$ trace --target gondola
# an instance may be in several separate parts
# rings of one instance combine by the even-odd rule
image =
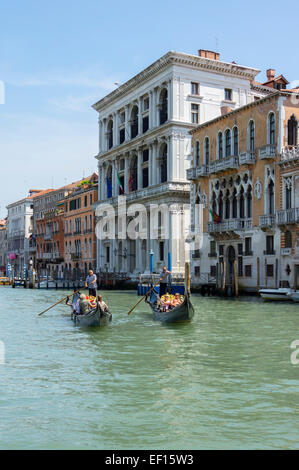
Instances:
[[[72,311],[71,318],[73,322],[77,325],[84,327],[102,327],[108,325],[112,320],[112,315],[109,311],[103,311],[99,305],[95,308],[91,310],[88,314],[80,315],[75,312],[75,307],[76,303],[79,299],[80,293],[78,293],[73,296],[71,307]]]
[[[191,305],[190,296],[185,288],[185,294],[183,302],[181,304],[174,308],[165,312],[159,310],[157,304],[159,296],[158,292],[154,288],[149,296],[144,300],[149,304],[152,309],[154,317],[154,320],[163,322],[164,323],[172,323],[186,321],[191,321],[194,315],[194,309],[192,303]]]

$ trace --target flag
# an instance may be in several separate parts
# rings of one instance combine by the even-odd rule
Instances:
[[[112,186],[110,181],[108,177],[107,178],[107,197],[110,198],[112,197]]]
[[[117,177],[121,193],[122,194],[124,194],[124,191],[123,186],[120,179],[119,173],[117,171]]]
[[[217,224],[217,223],[221,223],[222,221],[221,217],[212,209],[212,211],[210,208],[210,213],[212,217],[213,222]]]
[[[133,176],[131,171],[130,174],[128,184],[128,188],[129,192],[132,192],[133,184]]]

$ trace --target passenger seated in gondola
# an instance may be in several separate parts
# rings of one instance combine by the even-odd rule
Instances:
[[[80,295],[79,308],[79,313],[82,315],[89,313],[90,309],[90,304],[89,300],[87,300],[85,295],[83,294]]]
[[[171,310],[171,300],[169,294],[166,293],[161,299],[161,310],[164,311],[164,312],[169,310],[170,308]]]
[[[182,301],[179,293],[176,293],[172,301],[172,306],[175,307],[176,307],[182,303]]]
[[[107,311],[108,311],[108,307],[106,303],[103,300],[103,299],[102,295],[99,295],[98,298],[98,303],[100,307],[104,312]]]

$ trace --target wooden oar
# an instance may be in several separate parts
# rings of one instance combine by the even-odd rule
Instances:
[[[40,313],[39,314],[38,316],[41,316],[42,315],[59,304],[66,300],[70,297],[75,295],[76,294],[80,292],[80,290],[79,290],[75,292],[74,292],[61,300],[53,305],[47,309]]]
[[[148,291],[146,295],[139,300],[136,304],[128,313],[129,316],[137,306],[147,297],[160,282],[162,280],[159,280],[158,283],[153,286],[150,290],[151,291]],[[168,272],[166,275],[161,278],[163,279],[168,275],[170,274]]]

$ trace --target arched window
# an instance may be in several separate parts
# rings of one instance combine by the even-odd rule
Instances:
[[[238,155],[239,151],[239,135],[238,128],[235,126],[233,129],[233,155],[236,156]]]
[[[240,200],[239,198],[240,204],[240,217],[241,219],[245,218],[245,207],[244,190],[242,186],[240,193]]]
[[[210,146],[209,139],[207,136],[205,139],[205,144],[204,148],[205,154],[205,164],[208,165],[210,160]]]
[[[106,183],[107,191],[107,198],[111,198],[112,196],[112,168],[110,165],[107,171],[107,179]]]
[[[168,92],[166,88],[165,88],[161,91],[160,98],[160,125],[164,124],[168,119]]]
[[[272,178],[268,186],[268,213],[272,215],[274,214],[274,184],[272,180]]]
[[[286,231],[285,234],[285,248],[292,248],[292,233],[290,231]]]
[[[226,193],[225,208],[225,218],[228,219],[230,218],[230,195],[228,189]]]
[[[137,162],[137,158],[138,157],[134,156],[131,162],[129,178],[128,185],[129,192],[136,191],[138,187],[138,175]]]
[[[215,213],[217,208],[216,200],[216,196],[215,192],[213,192],[212,201],[212,209]]]
[[[237,196],[236,192],[237,193],[236,189],[234,189],[233,194],[232,207],[233,211],[232,218],[237,218]]]
[[[275,116],[274,112],[271,112],[268,117],[268,124],[269,140],[269,144],[274,145],[275,143],[276,138],[275,131]]]
[[[195,146],[195,166],[199,166],[200,164],[200,145],[199,141],[196,141]]]
[[[113,144],[113,119],[109,120],[107,127],[107,138],[108,150],[112,148]]]
[[[161,174],[161,183],[163,183],[167,181],[168,180],[167,169],[167,155],[168,151],[167,144],[164,144],[162,148],[161,149],[161,154],[160,152],[161,158],[161,164],[160,168]]]
[[[223,216],[223,195],[222,191],[220,191],[219,198],[219,210],[218,214],[222,220]]]
[[[223,136],[222,132],[219,132],[218,135],[218,159],[222,159],[223,157]]]
[[[252,188],[253,187],[249,186],[247,192],[247,217],[250,218],[252,217]]]
[[[292,208],[292,183],[290,178],[286,178],[288,179],[285,179],[285,209],[289,209]]]
[[[294,114],[293,114],[290,119],[289,119],[287,124],[288,134],[288,144],[289,146],[293,146],[297,145],[297,133],[298,123],[296,118]]]
[[[227,129],[225,133],[225,156],[227,157],[231,156],[231,133],[230,129]]]
[[[135,105],[132,110],[131,115],[131,137],[132,139],[136,137],[138,134],[138,107],[139,106]]]
[[[255,130],[254,121],[251,120],[249,123],[248,128],[248,139],[249,149],[251,152],[255,151]]]

